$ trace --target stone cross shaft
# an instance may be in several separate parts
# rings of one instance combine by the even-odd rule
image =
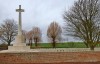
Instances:
[[[21,5],[19,5],[19,9],[16,9],[16,12],[19,12],[19,17],[18,30],[18,35],[22,35],[22,23],[21,16],[21,12],[24,12],[24,9],[21,9]]]

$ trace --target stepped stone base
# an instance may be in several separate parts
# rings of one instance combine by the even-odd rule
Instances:
[[[26,51],[30,50],[30,46],[8,46],[8,50],[13,51]]]
[[[30,46],[26,46],[26,43],[14,43],[13,46],[8,46],[8,50],[15,51],[25,51],[30,50]]]
[[[15,39],[15,43],[17,44],[20,43],[24,43],[25,41],[25,37],[22,35],[17,35]]]
[[[13,46],[8,46],[8,50],[11,51],[29,51],[30,50],[30,46],[26,46],[26,43],[24,43],[25,41],[23,40],[25,40],[23,35],[17,35],[15,40],[15,44],[14,42]]]
[[[26,43],[14,43],[13,46],[26,46]]]

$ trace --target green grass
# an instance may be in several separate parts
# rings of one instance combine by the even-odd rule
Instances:
[[[65,43],[56,43],[56,48],[86,48],[85,44],[81,42],[82,43],[78,42],[69,42]],[[38,47],[43,48],[52,48],[52,44],[50,43],[40,43],[39,42]],[[36,47],[34,46],[36,45],[32,44],[32,48]]]
[[[8,45],[6,44],[0,44],[0,50],[7,50],[8,49]]]
[[[67,48],[86,48],[85,44],[84,43],[76,42],[68,42],[66,43],[61,43],[57,44],[58,47]]]
[[[56,48],[86,48],[86,45],[82,42],[67,42],[63,43],[56,43]],[[53,48],[51,43],[38,43],[38,48]],[[2,44],[0,45],[0,49],[7,49],[8,47],[8,45]],[[33,43],[31,48],[35,48],[35,44]],[[100,44],[99,44],[95,47],[100,47]]]
[[[40,43],[39,42],[38,47],[47,48],[51,48],[52,47],[51,43]],[[32,47],[35,47],[35,44],[32,44]]]

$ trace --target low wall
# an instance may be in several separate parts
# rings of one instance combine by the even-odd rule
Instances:
[[[78,62],[92,62],[90,63],[96,64],[100,64],[100,52],[34,52],[36,53],[32,52],[30,53],[1,53],[0,56],[0,64],[38,64],[36,63],[41,64],[49,64],[53,63],[56,64],[60,62],[62,64],[64,64],[62,63],[66,64],[70,64],[68,63],[64,63],[65,62],[76,62],[71,64],[81,64],[83,63],[75,63]],[[99,63],[93,63],[94,62],[98,62],[99,60]],[[83,64],[88,64],[89,63],[85,63]]]

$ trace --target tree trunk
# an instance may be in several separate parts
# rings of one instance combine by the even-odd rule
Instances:
[[[25,41],[26,44],[26,37],[24,41]]]
[[[8,41],[8,46],[10,46],[10,41]]]
[[[35,40],[35,46],[37,47],[38,46],[37,43],[37,37]]]
[[[88,49],[89,47],[87,43],[86,42],[85,44]]]
[[[92,51],[94,51],[94,46],[91,46],[90,49]]]
[[[29,47],[30,45],[30,38],[29,40]]]
[[[29,41],[31,41],[30,44],[31,47],[32,45],[32,39]]]
[[[53,38],[53,43],[52,44],[54,49],[56,47],[55,43],[56,44],[55,38]]]

